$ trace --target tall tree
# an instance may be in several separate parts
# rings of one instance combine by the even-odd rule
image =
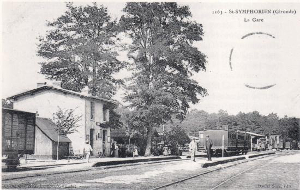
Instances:
[[[116,22],[111,20],[106,8],[95,3],[91,6],[75,6],[71,3],[66,3],[67,11],[61,16],[52,22],[48,22],[47,25],[50,29],[47,33],[45,37],[40,37],[40,42],[38,46],[38,55],[46,59],[41,64],[41,68],[40,72],[45,75],[49,79],[62,81],[63,88],[79,92],[85,87],[88,87],[91,94],[97,96],[106,97],[110,97],[115,93],[116,89],[115,84],[121,84],[120,80],[115,79],[112,75],[117,72],[123,67],[123,63],[118,60],[115,45],[117,32],[116,27]]]
[[[151,154],[151,137],[153,133],[153,128],[161,125],[172,119],[174,115],[178,118],[183,119],[186,114],[189,107],[189,103],[196,103],[200,100],[198,95],[204,96],[207,93],[205,89],[198,85],[196,81],[190,78],[194,72],[205,70],[206,56],[193,46],[193,42],[202,40],[203,30],[201,24],[191,21],[191,12],[187,6],[180,6],[175,3],[141,3],[127,3],[123,10],[125,13],[120,20],[120,28],[127,33],[133,42],[129,48],[128,57],[134,61],[131,67],[133,73],[126,97],[126,99],[134,110],[133,120],[141,127],[146,129],[147,137],[146,156]]]

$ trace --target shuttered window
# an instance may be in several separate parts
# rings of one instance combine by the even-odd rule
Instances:
[[[93,118],[94,120],[95,114],[95,106],[94,102],[91,102],[91,108],[90,106],[91,110],[90,109],[91,115],[90,114],[92,120]]]

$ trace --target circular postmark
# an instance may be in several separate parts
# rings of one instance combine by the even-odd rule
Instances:
[[[280,60],[278,57],[280,56],[280,52],[278,48],[278,45],[274,39],[276,39],[274,35],[268,33],[262,32],[253,32],[242,36],[239,42],[239,46],[233,47],[230,51],[229,58],[229,62],[230,70],[233,71],[241,72],[242,78],[244,78],[244,86],[248,88],[261,90],[266,89],[273,88],[276,84],[276,78],[279,74]]]

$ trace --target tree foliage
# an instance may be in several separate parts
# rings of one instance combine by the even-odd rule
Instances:
[[[177,125],[183,129],[192,136],[197,136],[199,131],[207,129],[218,129],[224,125],[228,126],[229,130],[240,130],[245,131],[252,132],[265,135],[279,134],[284,138],[289,138],[300,142],[300,119],[292,117],[287,117],[279,118],[276,113],[271,113],[267,115],[263,115],[256,111],[247,113],[243,113],[241,112],[236,115],[229,115],[225,110],[221,110],[217,113],[208,113],[204,111],[200,110],[191,110],[187,115],[185,121],[175,120],[174,119],[173,123],[168,123],[165,127],[169,130],[175,125]]]
[[[124,9],[125,14],[120,18],[120,28],[131,38],[132,43],[129,47],[128,57],[134,61],[131,67],[133,74],[130,84],[127,89],[126,101],[130,102],[130,105],[134,110],[132,121],[138,127],[145,128],[148,137],[146,155],[150,155],[151,145],[151,136],[153,131],[153,127],[157,127],[164,123],[171,120],[174,115],[179,119],[183,119],[189,107],[189,103],[196,103],[200,100],[198,95],[206,96],[206,90],[200,86],[191,77],[195,71],[205,70],[206,56],[193,46],[193,42],[202,40],[203,31],[202,25],[191,21],[191,13],[187,6],[178,6],[177,3],[127,3]]]
[[[109,110],[109,121],[107,122],[101,123],[101,125],[100,126],[105,128],[110,127],[112,129],[119,129],[123,128],[124,124],[121,119],[123,112],[123,110],[121,106],[120,105],[118,106],[110,104],[109,105],[105,105],[105,108]]]
[[[57,112],[53,114],[53,118],[52,120],[56,126],[57,127],[56,129],[60,135],[64,135],[71,134],[77,131],[78,126],[79,128],[78,122],[81,120],[82,116],[78,116],[74,114],[75,109],[61,109],[59,106]]]
[[[79,92],[85,87],[88,87],[92,95],[104,97],[110,97],[115,93],[116,89],[115,85],[123,82],[116,79],[111,75],[118,72],[123,67],[123,63],[116,58],[118,55],[115,48],[115,43],[117,39],[116,22],[111,20],[106,8],[95,3],[91,6],[75,6],[71,3],[67,3],[67,11],[61,16],[52,22],[47,23],[49,30],[45,37],[40,37],[40,42],[38,46],[38,55],[46,59],[41,63],[41,68],[40,72],[45,75],[49,79],[62,81],[63,88]]]
[[[185,144],[190,142],[190,138],[189,137],[184,129],[178,126],[176,126],[172,128],[171,131],[167,132],[166,135],[167,139],[167,143],[168,143],[175,147],[179,145],[182,146],[186,145]]]

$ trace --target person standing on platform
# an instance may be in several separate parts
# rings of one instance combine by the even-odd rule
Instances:
[[[212,161],[211,156],[211,150],[213,143],[211,139],[210,140],[209,135],[207,135],[206,138],[206,147],[207,153],[208,161]]]
[[[111,145],[111,152],[110,156],[113,157],[115,156],[115,142],[113,141]]]
[[[195,156],[197,149],[197,144],[195,140],[195,138],[192,138],[194,139],[190,142],[189,146],[191,158],[191,160],[195,162]]]
[[[93,150],[91,146],[87,140],[86,143],[84,146],[83,153],[85,154],[86,162],[89,163],[90,154],[91,150],[92,152]]]

